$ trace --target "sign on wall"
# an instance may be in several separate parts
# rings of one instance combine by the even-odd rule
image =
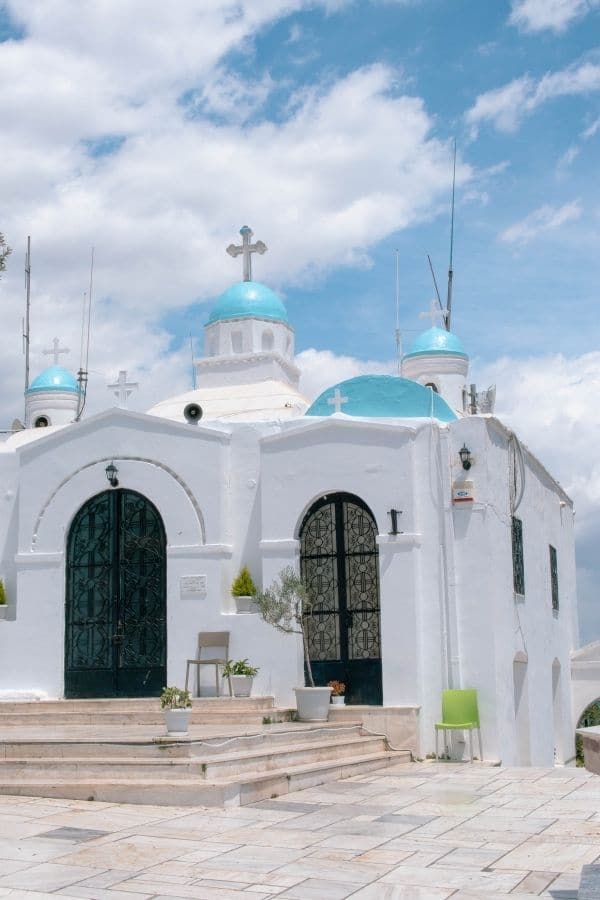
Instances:
[[[203,598],[207,596],[207,575],[188,575],[180,577],[180,592],[182,596],[194,596],[199,598]]]

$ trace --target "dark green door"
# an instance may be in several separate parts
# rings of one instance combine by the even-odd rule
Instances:
[[[346,683],[346,703],[381,705],[382,697],[378,548],[376,543],[377,527],[371,512],[359,498],[350,494],[338,493],[322,497],[311,507],[301,526],[301,572],[313,604],[308,623],[310,657],[315,683],[323,685],[334,679]]]
[[[70,528],[67,545],[66,623],[65,642],[65,697],[129,697],[158,695],[166,683],[166,539],[161,517],[152,503],[136,492],[120,489],[103,492],[91,499],[79,510]]]

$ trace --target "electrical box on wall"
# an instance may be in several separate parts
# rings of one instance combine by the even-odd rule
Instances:
[[[474,488],[473,481],[467,480],[462,480],[453,482],[452,495],[453,503],[464,503],[473,502],[474,498]]]

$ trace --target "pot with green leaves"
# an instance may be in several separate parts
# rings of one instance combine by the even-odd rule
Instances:
[[[259,613],[265,621],[284,634],[295,634],[301,636],[304,655],[305,686],[295,688],[298,717],[300,721],[326,721],[328,717],[332,690],[330,686],[315,686],[310,659],[308,630],[312,606],[312,602],[303,581],[292,567],[285,567],[279,574],[278,578],[265,591],[256,593],[255,600]]]
[[[173,686],[164,688],[160,697],[161,708],[165,711],[165,722],[168,734],[184,734],[188,732],[192,703],[190,691]]]
[[[7,596],[6,591],[3,580],[0,577],[0,618],[5,618],[7,610]]]
[[[247,566],[243,566],[239,574],[233,582],[231,588],[231,594],[234,600],[236,607],[236,612],[245,614],[258,612],[254,600],[257,590]]]
[[[229,679],[234,697],[250,697],[254,678],[260,669],[249,665],[247,658],[236,661],[229,661],[223,669],[223,676]]]

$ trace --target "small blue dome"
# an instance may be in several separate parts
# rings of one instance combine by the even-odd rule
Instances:
[[[405,354],[404,358],[409,358],[424,355],[447,355],[460,356],[468,358],[463,345],[459,338],[453,333],[437,327],[432,327],[417,337],[410,348],[409,352]]]
[[[226,290],[218,299],[210,314],[208,324],[218,321],[235,318],[248,317],[255,317],[286,322],[288,321],[286,309],[282,301],[274,291],[259,282],[248,281],[235,284]]]
[[[57,391],[79,393],[79,386],[73,374],[63,367],[57,365],[48,368],[38,375],[32,382],[27,390],[27,394],[38,392]]]
[[[306,412],[306,416],[328,416],[335,412],[335,405],[328,402],[333,399],[338,388],[342,399],[347,398],[341,405],[341,411],[347,415],[362,417],[428,418],[432,417],[444,422],[450,422],[458,418],[442,397],[430,389],[414,381],[400,377],[388,375],[363,375],[344,381],[325,390],[313,403]]]

